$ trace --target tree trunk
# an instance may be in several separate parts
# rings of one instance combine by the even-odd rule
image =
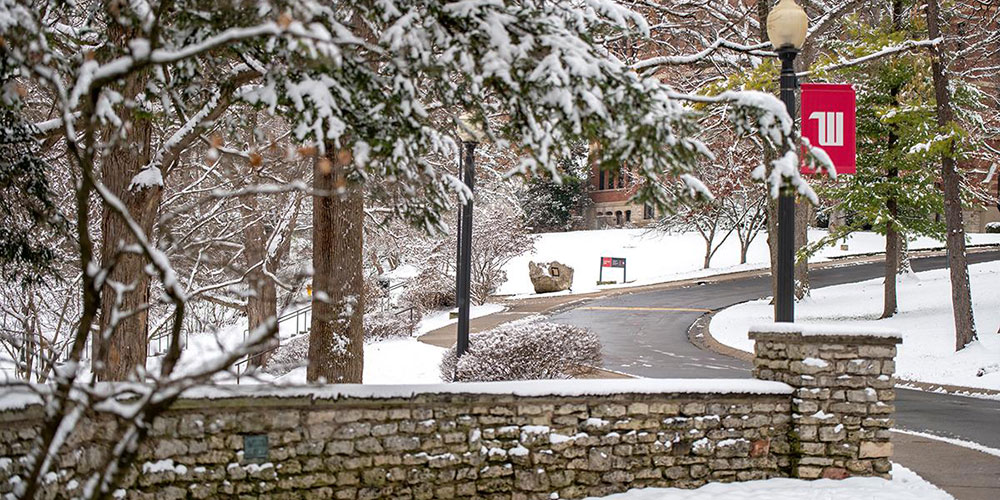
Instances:
[[[972,308],[971,295],[960,192],[960,175],[952,151],[943,153],[941,158],[947,238],[948,259],[952,289],[952,297],[957,351],[976,339],[976,333]],[[940,44],[932,48],[932,72],[935,91],[938,124],[942,129],[953,122],[954,116],[950,100],[949,83],[942,58],[943,51]],[[938,0],[927,0],[927,17],[929,37],[935,39],[941,36]]]
[[[883,312],[881,316],[882,319],[892,317],[898,311],[896,289],[899,258],[900,236],[896,230],[893,221],[889,220],[886,224],[885,271],[884,276],[884,305]],[[896,207],[896,203],[894,199],[890,198],[887,202],[887,207],[893,217],[895,217]]]
[[[248,321],[248,330],[252,332],[272,318],[277,316],[277,291],[274,281],[264,273],[264,267],[269,265],[267,250],[267,235],[259,216],[256,195],[251,194],[244,197],[241,210],[244,222],[243,234],[245,259],[248,266],[257,266],[247,276],[248,285],[252,293],[248,296],[245,311]],[[251,356],[248,362],[248,369],[264,366],[274,351],[269,350]],[[278,342],[273,342],[275,348]]]
[[[888,318],[894,316],[898,310],[897,295],[897,277],[899,272],[901,235],[897,229],[895,222],[898,216],[898,202],[895,195],[895,189],[899,176],[899,169],[893,166],[888,169],[887,176],[887,183],[890,190],[886,199],[886,208],[889,214],[889,218],[886,223],[885,237],[886,239],[884,285],[884,306],[881,318]],[[892,4],[892,23],[894,32],[901,30],[902,5],[900,0],[894,0]],[[887,147],[889,151],[895,150],[898,143],[898,137],[894,128],[890,128]],[[898,96],[901,89],[897,84],[890,89],[890,94],[893,100],[893,107],[899,107]]]
[[[324,380],[330,383],[361,383],[363,370],[363,228],[363,189],[359,183],[346,177],[352,157],[348,151],[335,150],[331,144],[327,146],[328,157],[317,159],[314,169],[314,186],[319,193],[314,196],[313,219],[313,296],[307,379],[311,382]]]
[[[749,243],[744,243],[746,242],[741,241],[740,250],[740,264],[746,264],[747,260],[747,256],[749,247]]]
[[[111,128],[104,134],[103,141],[112,143],[101,162],[101,179],[110,192],[119,198],[151,241],[153,224],[157,216],[162,193],[161,186],[146,186],[128,189],[132,179],[151,159],[152,122],[141,113],[128,110],[123,106],[118,109],[122,119],[131,124],[126,138],[113,137]],[[142,309],[149,300],[150,277],[144,270],[149,261],[142,255],[134,252],[121,252],[122,248],[136,243],[124,220],[110,209],[104,207],[101,224],[102,238],[100,257],[102,266],[114,265],[102,289],[98,336],[104,335],[112,325],[113,309],[123,312]],[[145,368],[147,354],[148,312],[142,310],[129,316],[119,318],[106,345],[97,338],[93,343],[93,369],[99,380],[119,381],[128,379],[137,366]],[[144,71],[130,76],[119,90],[127,102],[144,90],[148,77]],[[111,39],[123,44],[130,36],[126,29],[113,22],[108,30]],[[121,302],[116,306],[116,291],[111,282],[116,282],[126,286],[120,295]]]
[[[913,272],[910,260],[908,248],[908,242],[905,235],[901,235],[899,246],[898,274],[901,275]]]
[[[20,378],[27,382],[32,382],[32,377],[36,355],[43,358],[50,350],[45,338],[37,327],[38,313],[34,301],[34,293],[30,290],[26,290],[27,300],[22,308],[21,324],[23,332],[23,343],[21,347],[22,360],[15,359],[15,371]],[[16,364],[18,361],[23,362],[20,366]]]
[[[800,197],[795,204],[795,244],[796,258],[794,275],[795,279],[795,287],[794,291],[796,300],[800,300],[809,295],[810,288],[807,257],[798,258],[798,254],[808,245],[808,230],[813,212],[813,206],[806,198]]]

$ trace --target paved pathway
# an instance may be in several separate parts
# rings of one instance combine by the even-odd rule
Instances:
[[[1000,496],[1000,458],[937,440],[896,432],[892,437],[894,452],[893,460],[911,469],[927,480],[946,491],[959,500],[997,500]]]

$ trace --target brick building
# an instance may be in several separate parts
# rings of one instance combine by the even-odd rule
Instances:
[[[621,168],[616,171],[604,171],[596,165],[592,165],[590,173],[589,186],[589,193],[592,203],[588,208],[584,218],[588,229],[595,229],[611,227],[625,227],[629,226],[642,227],[654,221],[656,214],[652,206],[639,204],[631,200],[637,189],[637,178],[629,174],[627,168]]]

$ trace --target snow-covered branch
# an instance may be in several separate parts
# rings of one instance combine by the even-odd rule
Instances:
[[[746,45],[733,42],[720,38],[701,51],[693,54],[672,56],[660,56],[642,60],[632,65],[633,70],[641,71],[661,66],[684,65],[688,65],[696,63],[703,60],[721,48],[732,50],[738,52],[759,56],[775,56],[774,51],[762,50],[771,46],[769,42],[750,45]]]
[[[842,60],[806,71],[797,73],[798,76],[806,76],[821,72],[828,72],[859,65],[884,57],[908,51],[919,48],[932,47],[944,42],[941,37],[929,40],[909,40],[899,44],[887,47],[875,52],[859,57],[847,60]]]

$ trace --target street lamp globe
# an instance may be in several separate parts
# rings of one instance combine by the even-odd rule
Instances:
[[[775,50],[790,46],[800,50],[803,45],[806,37],[808,25],[808,18],[803,8],[793,0],[781,0],[770,12],[767,18],[767,34]]]
[[[461,141],[467,143],[476,143],[481,142],[485,134],[483,126],[481,122],[474,113],[463,113],[459,118],[459,123],[458,136]]]

